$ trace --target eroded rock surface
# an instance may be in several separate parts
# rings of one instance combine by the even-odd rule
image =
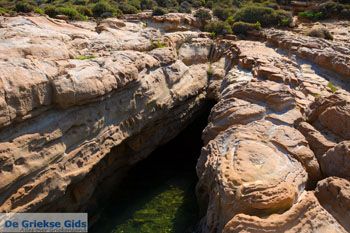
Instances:
[[[327,202],[331,197],[320,199],[321,194],[327,196],[325,189],[329,182],[321,179],[330,175],[348,178],[347,174],[349,161],[347,145],[348,131],[348,113],[347,109],[349,93],[346,85],[339,85],[336,91],[330,87],[329,75],[322,72],[320,66],[333,71],[333,77],[346,78],[350,56],[346,47],[341,47],[342,42],[329,42],[283,31],[271,30],[266,31],[267,43],[248,41],[233,42],[237,52],[237,66],[226,72],[220,87],[218,102],[212,109],[209,119],[209,123],[203,133],[203,139],[206,145],[203,149],[197,167],[199,181],[197,188],[197,194],[202,204],[207,206],[206,213],[201,222],[203,232],[345,232],[349,230],[345,218],[350,219],[346,207],[341,210],[345,217],[338,218],[331,210],[333,205],[339,207],[336,211],[340,211],[344,199],[336,198],[328,208]],[[323,56],[329,56],[328,60],[316,60]],[[345,179],[341,189],[347,191]],[[305,51],[315,55],[306,55]],[[318,181],[317,191],[314,190]],[[317,65],[308,62],[314,61]]]
[[[208,58],[212,42],[208,39],[199,38],[200,32],[178,32],[163,34],[155,28],[145,27],[142,22],[129,22],[116,19],[106,19],[98,24],[91,22],[77,22],[73,23],[42,17],[0,17],[0,45],[1,111],[0,124],[2,128],[0,134],[0,212],[54,210],[75,211],[87,208],[96,192],[96,187],[104,180],[116,174],[116,180],[120,179],[125,172],[132,164],[145,157],[155,148],[171,139],[199,114],[205,102],[206,96]]]
[[[348,42],[337,36],[333,42],[301,35],[297,30],[293,32],[270,29],[264,31],[262,41],[211,39],[209,34],[197,31],[198,23],[194,17],[186,14],[170,14],[154,18],[148,12],[119,19],[107,19],[100,22],[68,22],[42,17],[0,17],[0,211],[94,211],[97,199],[118,183],[133,164],[146,157],[157,147],[175,136],[200,113],[208,99],[215,99],[217,103],[212,110],[202,136],[204,144],[197,166],[198,177],[197,194],[203,210],[200,231],[207,232],[349,232],[348,218],[350,219],[348,206],[349,176],[350,103],[349,86],[345,81],[350,77],[350,59]]]

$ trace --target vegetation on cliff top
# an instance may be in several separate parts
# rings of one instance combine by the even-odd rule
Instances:
[[[292,21],[292,13],[288,11],[282,10],[281,4],[290,4],[289,0],[117,0],[17,0],[0,0],[0,14],[19,12],[27,13],[32,12],[40,14],[46,14],[53,18],[61,15],[72,20],[85,20],[91,17],[103,18],[105,17],[120,16],[123,14],[131,14],[140,12],[144,10],[153,10],[153,15],[161,15],[172,12],[190,13],[196,9],[194,16],[200,20],[203,26],[202,29],[211,33],[215,36],[229,34],[233,32],[236,34],[246,35],[248,31],[258,30],[262,27],[279,27],[289,26]],[[331,0],[324,3],[319,4],[309,11],[299,13],[299,17],[311,20],[319,20],[334,17],[350,19],[350,4],[349,0]]]

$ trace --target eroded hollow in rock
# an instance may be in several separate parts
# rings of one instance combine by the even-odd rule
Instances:
[[[206,125],[210,110],[214,103],[211,102],[206,104],[201,115],[200,115],[178,135],[168,143],[159,147],[154,151],[145,159],[138,163],[128,172],[126,176],[118,186],[111,190],[110,198],[103,200],[98,203],[99,207],[102,211],[98,221],[91,227],[91,232],[95,233],[110,232],[193,232],[200,218],[199,214],[199,210],[195,193],[195,186],[197,182],[196,167],[197,160],[200,154],[203,144],[201,137],[202,132]]]

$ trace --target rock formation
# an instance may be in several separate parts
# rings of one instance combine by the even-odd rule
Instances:
[[[117,185],[132,165],[148,156],[155,148],[174,137],[199,114],[209,99],[217,101],[210,114],[208,125],[203,132],[204,145],[197,166],[198,177],[197,194],[203,213],[200,227],[202,232],[350,232],[349,221],[350,128],[349,99],[350,55],[349,42],[336,35],[334,41],[308,37],[297,32],[269,29],[262,32],[261,41],[214,39],[199,31],[197,19],[185,14],[172,14],[154,17],[145,13],[120,19],[106,19],[99,22],[69,22],[36,16],[0,17],[0,139],[0,211],[88,211],[92,214],[96,208],[96,201],[112,185]]]

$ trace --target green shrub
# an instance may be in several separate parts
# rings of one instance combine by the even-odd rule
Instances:
[[[122,3],[120,4],[119,4],[118,8],[125,14],[135,14],[139,12],[139,10],[134,6],[127,3]]]
[[[93,6],[92,11],[94,16],[97,17],[107,17],[115,15],[117,11],[116,8],[115,8],[107,2],[105,1],[99,1]]]
[[[20,1],[18,2],[17,2],[15,6],[15,10],[18,12],[22,12],[27,13],[34,11],[34,6],[31,4],[25,1]]]
[[[8,13],[8,10],[2,7],[0,7],[0,15]]]
[[[190,0],[191,5],[196,8],[201,7],[205,5],[205,0]]]
[[[159,7],[168,8],[168,9],[173,8],[178,6],[178,2],[175,0],[156,0],[157,3]]]
[[[63,15],[65,15],[69,17],[69,19],[74,20],[86,20],[86,17],[78,12],[77,9],[76,9],[72,7],[58,7],[57,10],[58,14]]]
[[[307,34],[308,36],[321,38],[329,40],[333,40],[333,36],[332,35],[327,28],[318,26],[317,27],[313,27]]]
[[[211,20],[212,17],[209,10],[202,8],[201,8],[197,10],[194,16],[200,20],[202,22],[204,22],[208,20]]]
[[[250,5],[241,8],[237,11],[234,17],[235,21],[240,21],[250,23],[254,23],[259,22],[263,27],[272,26],[284,25],[292,21],[292,15],[288,12],[282,10],[278,10],[276,11],[272,9],[267,7],[263,7],[259,6]]]
[[[213,70],[211,63],[210,63],[208,68],[207,71],[207,76],[211,77],[211,75],[212,77],[214,73]]]
[[[217,21],[210,21],[204,28],[205,31],[212,33],[214,33],[214,35],[221,35],[232,34],[232,30],[230,26],[227,22]]]
[[[256,30],[260,30],[261,28],[261,26],[259,22],[256,22],[255,24],[243,22],[235,22],[232,26],[232,30],[235,34],[239,34],[246,35],[249,31]]]
[[[44,10],[45,14],[46,14],[51,17],[57,17],[55,16],[59,14],[59,13],[56,7],[52,5],[49,5],[45,7]]]
[[[134,7],[138,10],[141,10],[141,4],[140,0],[128,0],[126,3]]]
[[[184,13],[191,13],[191,10],[192,6],[188,1],[184,1],[182,2],[181,3],[179,8],[179,12]]]
[[[301,12],[297,15],[301,18],[307,19],[315,21],[319,20],[323,18],[324,18],[323,13],[321,12],[303,11],[305,12]]]
[[[233,10],[229,8],[219,7],[215,7],[213,10],[213,15],[219,18],[220,20],[225,21],[226,19],[234,14]]]
[[[332,18],[337,18],[350,19],[350,5],[342,4],[338,2],[331,1],[327,1],[327,2],[322,3],[315,7],[310,11],[301,12],[298,16],[302,18],[304,18],[315,21],[323,19]]]
[[[78,56],[74,59],[83,60],[88,60],[96,58],[96,56],[92,55],[80,55]]]
[[[339,89],[331,82],[328,82],[327,87],[331,89],[330,90],[334,93]]]
[[[38,7],[37,6],[34,10],[34,12],[38,14],[43,15],[45,14],[44,10]]]
[[[293,18],[292,13],[284,10],[277,10],[275,11],[274,12],[273,17],[275,17],[278,22],[278,26],[287,26],[291,25]]]
[[[157,4],[154,0],[141,0],[140,5],[141,9],[144,10],[149,10],[154,8]]]
[[[93,16],[93,12],[92,12],[91,8],[90,8],[86,6],[78,5],[80,6],[76,6],[77,11],[81,14],[86,16],[91,17]]]
[[[153,48],[165,48],[166,46],[167,45],[163,42],[159,40],[151,40],[151,44]]]
[[[81,5],[85,6],[87,3],[87,1],[85,0],[73,0],[73,4],[76,5]]]
[[[210,0],[206,2],[205,7],[211,9],[213,8],[214,4],[215,3],[211,0]]]
[[[165,8],[157,7],[153,10],[153,15],[156,16],[158,16],[163,15],[168,13],[168,12]]]

